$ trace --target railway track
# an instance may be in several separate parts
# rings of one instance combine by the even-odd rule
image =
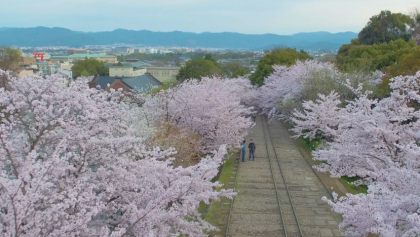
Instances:
[[[240,162],[239,168],[235,176],[235,189],[238,193],[230,207],[229,216],[226,225],[225,236],[236,237],[305,237],[341,237],[344,235],[338,230],[339,217],[332,213],[329,206],[320,199],[328,194],[326,188],[312,168],[302,155],[294,141],[290,139],[287,129],[278,122],[269,125],[265,117],[257,117],[257,124],[249,134],[248,139],[254,139],[257,145],[255,161]]]
[[[278,223],[280,232],[275,236],[294,237],[303,237],[300,223],[296,214],[294,205],[280,163],[277,152],[274,148],[272,140],[266,119],[262,117],[261,121],[263,134],[264,146],[267,156],[267,160],[271,179],[275,195],[275,201],[277,205],[277,210],[279,217]],[[235,202],[234,198],[230,207],[230,213],[227,221],[225,235],[226,237],[230,236],[232,220],[232,210]],[[237,172],[235,173],[235,192],[236,190]]]
[[[283,232],[285,237],[303,237],[303,234],[299,220],[296,214],[296,210],[292,198],[290,194],[289,188],[284,175],[280,164],[279,157],[273,145],[273,143],[268,126],[267,121],[264,117],[262,120],[263,127],[264,139],[266,146],[267,155],[270,165],[270,172],[272,176],[273,182],[275,185],[277,200],[279,207],[279,212],[282,222]],[[273,175],[277,172],[278,175]]]

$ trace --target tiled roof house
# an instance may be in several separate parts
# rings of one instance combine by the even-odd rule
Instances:
[[[134,77],[119,77],[99,76],[95,76],[90,83],[89,82],[90,87],[95,87],[105,89],[121,89],[121,88],[125,91],[130,91],[142,93],[142,92],[146,92],[152,89],[152,88],[160,86],[162,83],[151,75],[146,73],[146,74]]]

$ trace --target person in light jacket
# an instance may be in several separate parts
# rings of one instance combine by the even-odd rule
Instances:
[[[244,139],[241,145],[241,158],[242,162],[245,162],[246,148],[246,142]]]

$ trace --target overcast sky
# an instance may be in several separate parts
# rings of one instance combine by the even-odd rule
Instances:
[[[420,9],[420,0],[0,0],[0,27],[58,26],[83,31],[95,31],[112,30],[117,28],[136,29],[134,30],[145,29],[156,31],[172,31],[176,30],[194,32],[220,32],[263,33],[289,34],[299,32],[326,31],[334,32],[349,31],[359,32],[371,16],[377,14],[382,10],[386,9],[396,12],[411,13],[415,8]]]

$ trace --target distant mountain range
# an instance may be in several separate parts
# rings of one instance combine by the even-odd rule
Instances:
[[[156,32],[145,30],[133,31],[135,30],[118,29],[113,31],[95,32],[86,32],[74,31],[64,28],[59,28],[36,27],[32,28],[0,28],[0,46],[40,47],[45,46],[62,46],[77,47],[89,45],[112,45],[119,44],[143,46],[184,47],[218,48],[223,49],[238,49],[255,50],[268,49],[276,47],[288,47],[312,51],[325,50],[337,50],[342,44],[349,43],[352,39],[357,37],[357,33],[351,32],[334,33],[324,32],[301,33],[290,35],[262,34],[246,34],[226,32],[218,33],[195,33],[175,31],[171,32]]]

